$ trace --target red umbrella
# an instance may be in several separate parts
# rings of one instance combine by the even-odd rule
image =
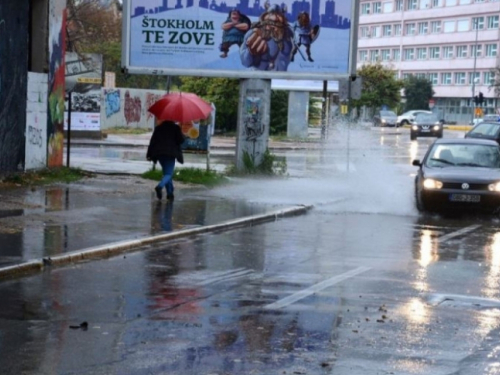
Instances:
[[[212,110],[211,105],[195,94],[191,93],[177,92],[164,95],[147,110],[160,120],[168,120],[181,123],[185,123],[202,119],[206,119]]]

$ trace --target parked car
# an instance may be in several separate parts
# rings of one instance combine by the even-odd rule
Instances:
[[[457,210],[464,209],[481,210],[493,212],[500,208],[500,147],[495,141],[476,139],[437,139],[428,149],[422,161],[414,160],[413,165],[419,167],[415,182],[415,196],[417,209],[423,212]]]
[[[489,139],[500,143],[500,122],[481,122],[476,125],[469,131],[465,134],[465,138]]]
[[[482,122],[500,122],[500,116],[495,114],[488,114],[481,118],[474,118],[472,122],[469,124],[473,125],[476,125]]]
[[[412,111],[408,111],[397,117],[397,124],[398,126],[402,126],[411,124],[415,120],[415,116],[419,114],[432,114],[432,112],[431,111],[423,110],[410,110]]]
[[[397,120],[397,116],[395,112],[388,110],[380,110],[374,115],[373,120],[373,126],[396,126]]]
[[[410,132],[410,139],[414,140],[418,137],[423,137],[421,136],[429,137],[433,137],[442,138],[443,134],[443,125],[441,121],[439,121],[438,117],[432,113],[428,114],[421,113],[416,115],[415,120],[412,122]]]

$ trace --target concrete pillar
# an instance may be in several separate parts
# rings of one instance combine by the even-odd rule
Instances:
[[[236,167],[239,171],[244,170],[244,159],[245,155],[250,158],[255,166],[261,165],[263,156],[268,146],[270,117],[271,85],[271,80],[257,79],[243,79],[240,84],[236,148]]]
[[[307,138],[308,134],[308,126],[309,104],[309,93],[300,91],[290,91],[288,101],[288,113],[287,132],[287,136],[291,138]]]

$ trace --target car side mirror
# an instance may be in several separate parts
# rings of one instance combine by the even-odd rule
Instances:
[[[414,159],[416,160],[413,160],[412,164],[413,166],[417,166],[420,167],[421,165],[421,163],[419,159]]]

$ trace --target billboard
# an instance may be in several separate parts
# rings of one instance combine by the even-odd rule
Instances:
[[[133,0],[125,0],[124,4],[122,65],[130,74],[188,75],[239,78],[334,80],[348,76],[354,66],[357,19],[355,0],[284,0],[274,3],[266,0]]]

